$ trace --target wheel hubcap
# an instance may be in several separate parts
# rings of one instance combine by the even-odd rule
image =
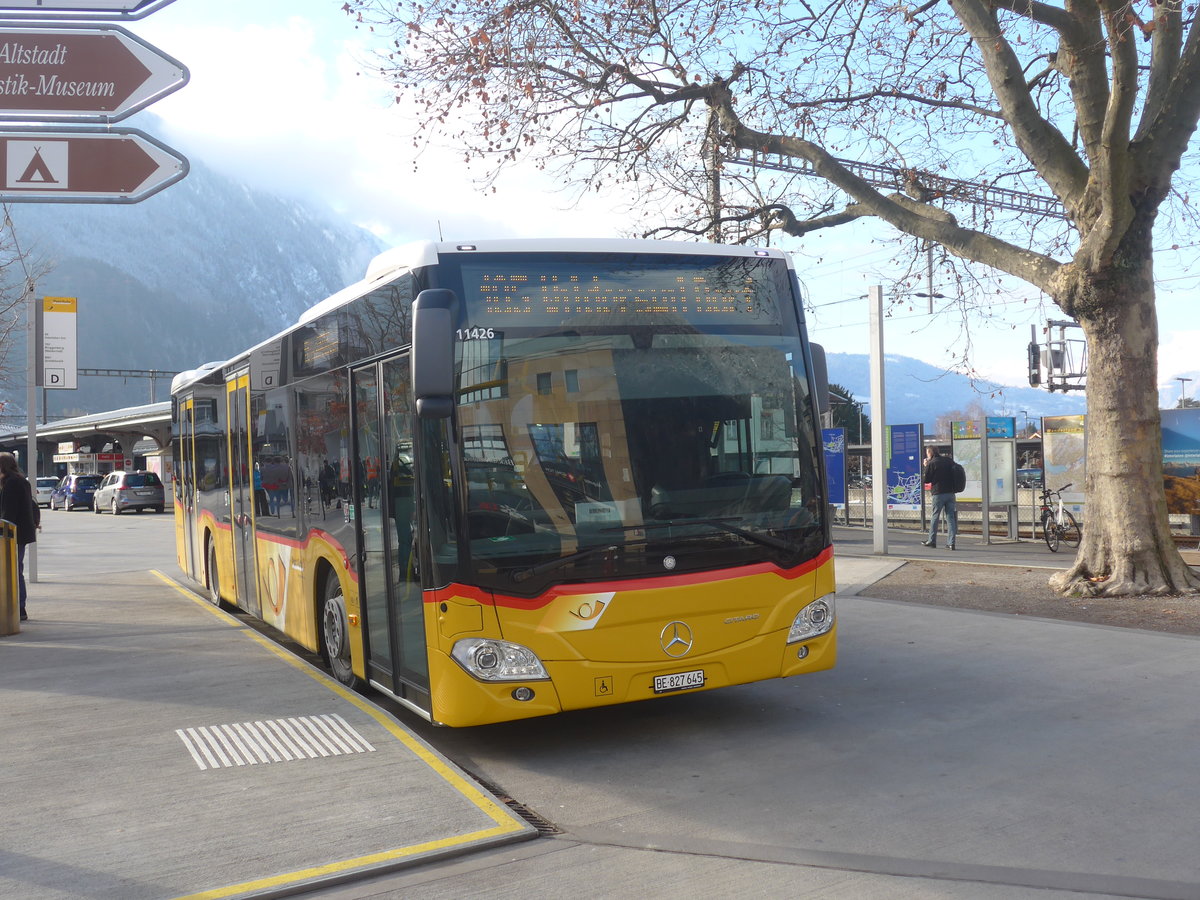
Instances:
[[[327,600],[325,611],[325,638],[328,651],[331,657],[340,658],[345,657],[346,631],[347,633],[345,613],[342,597],[339,595]]]
[[[208,559],[208,573],[210,602],[219,605],[219,587],[215,551],[210,548]]]

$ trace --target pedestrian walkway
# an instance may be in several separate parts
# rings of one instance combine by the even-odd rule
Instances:
[[[42,900],[73,898],[238,898],[282,893],[536,836],[536,831],[388,713],[157,572],[142,570],[54,578],[37,584],[29,620],[17,635],[0,638],[0,760],[4,815],[0,819],[0,897]]]
[[[1016,541],[994,537],[986,544],[979,533],[960,533],[953,551],[944,546],[944,541],[934,548],[924,547],[922,543],[927,534],[909,529],[891,528],[887,529],[886,554],[876,554],[873,529],[834,525],[832,536],[837,557],[854,556],[874,556],[884,558],[933,560],[942,562],[999,565],[1014,565],[1053,569],[1067,568],[1075,559],[1075,550],[1065,547],[1056,553],[1050,551],[1044,541],[1025,539]]]

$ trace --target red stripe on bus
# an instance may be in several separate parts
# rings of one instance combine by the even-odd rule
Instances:
[[[354,582],[358,583],[358,574],[355,568],[351,567],[348,554],[343,546],[329,532],[319,529],[311,529],[302,540],[282,536],[256,530],[255,537],[265,542],[288,546],[298,550],[307,549],[314,539],[320,539],[333,549],[340,558],[344,568]],[[201,522],[208,521],[213,528],[232,533],[232,524],[227,522],[219,522],[210,511],[202,511],[200,518]]]
[[[547,606],[559,597],[603,593],[625,593],[649,589],[713,583],[771,573],[790,581],[808,575],[832,561],[833,549],[831,545],[815,557],[791,569],[782,569],[771,563],[762,563],[740,568],[606,582],[592,582],[585,585],[564,585],[552,587],[546,594],[531,598],[525,598],[496,594],[493,600],[498,607],[531,610]],[[473,600],[485,606],[493,601],[490,591],[472,586],[452,585],[445,588],[427,592],[425,602],[436,603],[456,597]]]

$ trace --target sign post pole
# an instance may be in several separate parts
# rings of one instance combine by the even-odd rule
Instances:
[[[887,480],[888,460],[885,455],[886,427],[886,403],[885,398],[883,292],[882,286],[871,286],[869,290],[870,324],[870,378],[871,400],[874,412],[871,437],[872,447],[873,550],[875,554],[886,555],[888,550]]]
[[[34,281],[27,278],[24,299],[27,315],[27,389],[26,394],[27,416],[27,450],[24,470],[34,487],[37,482],[36,390],[37,386],[38,357],[37,338],[37,311],[34,300]],[[37,583],[37,565],[36,542],[27,546],[25,563],[26,579],[28,583]]]

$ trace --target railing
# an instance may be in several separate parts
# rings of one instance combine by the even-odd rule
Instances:
[[[834,524],[871,528],[873,523],[873,500],[871,488],[847,488],[848,502],[846,509],[834,511]],[[1019,488],[1017,500],[1017,533],[1020,538],[1041,540],[1037,528],[1040,522],[1040,489]],[[925,511],[889,510],[886,514],[888,527],[922,532],[928,529],[932,505],[927,493]],[[957,504],[959,530],[968,533],[981,534],[982,511],[979,504],[962,501]],[[1183,514],[1169,516],[1171,529],[1177,538],[1200,536],[1200,516]],[[991,535],[1004,539],[1008,534],[1008,513],[1005,508],[994,506],[989,516]],[[1081,529],[1086,529],[1085,515],[1076,513]]]

